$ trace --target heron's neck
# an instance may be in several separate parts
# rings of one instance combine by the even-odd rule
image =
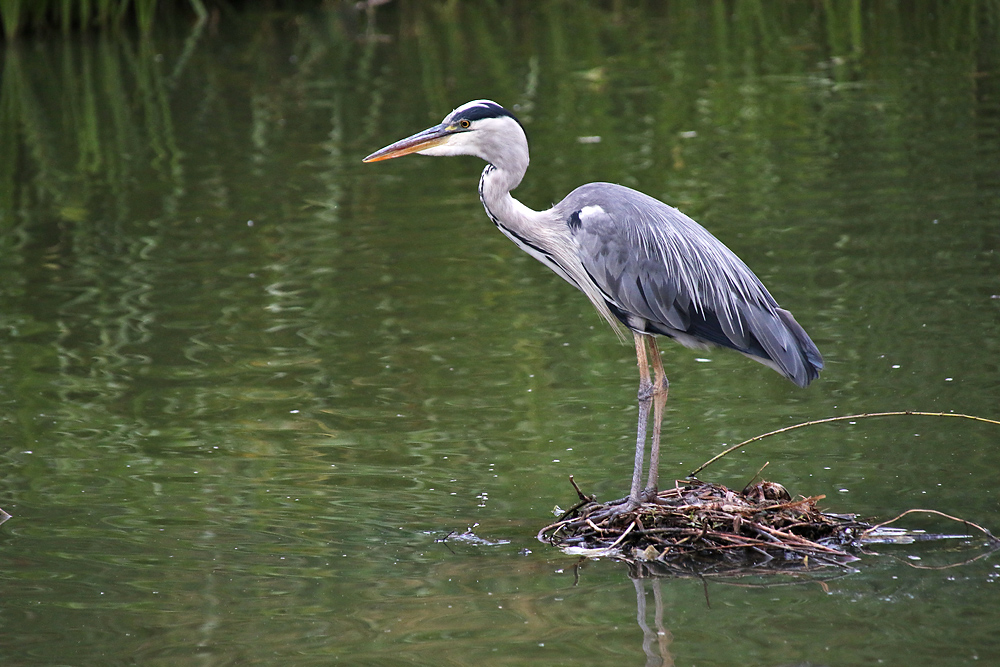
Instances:
[[[565,280],[582,291],[591,301],[602,317],[618,331],[616,321],[598,288],[588,276],[576,253],[576,245],[570,234],[570,227],[559,219],[552,210],[536,211],[526,206],[511,196],[510,191],[518,185],[525,172],[527,164],[526,158],[524,164],[511,171],[489,163],[482,173],[479,186],[480,198],[490,218],[498,228],[520,248],[544,264]]]
[[[539,214],[523,204],[512,196],[510,191],[518,186],[526,169],[509,170],[489,163],[482,173],[479,186],[480,198],[491,220],[502,230],[506,228],[522,235],[530,233],[533,221]]]

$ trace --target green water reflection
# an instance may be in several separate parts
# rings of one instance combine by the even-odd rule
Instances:
[[[615,562],[578,563],[535,542],[533,534],[574,497],[566,475],[607,499],[626,491],[634,429],[635,361],[579,294],[503,238],[487,221],[477,198],[478,161],[410,158],[376,166],[359,163],[370,151],[428,125],[462,102],[484,96],[519,108],[534,156],[518,198],[543,209],[586,180],[610,180],[638,188],[683,208],[739,253],[815,338],[829,365],[820,380],[804,392],[739,355],[662,346],[671,383],[663,473],[681,475],[729,443],[801,420],[866,411],[907,409],[997,415],[1000,398],[1000,8],[996,3],[671,3],[667,4],[399,2],[362,13],[347,9],[231,14],[193,38],[181,24],[143,40],[124,35],[25,38],[3,51],[0,105],[0,504],[15,517],[0,527],[0,656],[6,664],[645,664],[635,587]],[[682,664],[987,664],[1000,661],[1000,565],[994,556],[951,571],[910,568],[949,561],[940,547],[912,547],[863,559],[860,572],[821,584],[763,580],[727,584],[661,581],[662,636],[646,638],[650,650]],[[825,495],[830,509],[888,518],[910,507],[930,507],[999,528],[997,431],[978,424],[912,418],[799,430],[723,460],[706,477],[737,486],[763,465],[794,493]],[[472,527],[487,543],[442,537]],[[655,632],[653,586],[647,583],[649,627]]]

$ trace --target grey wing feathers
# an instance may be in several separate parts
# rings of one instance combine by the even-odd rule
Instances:
[[[676,209],[627,187],[595,182],[572,191],[555,209],[568,222],[579,249],[580,261],[618,319],[635,331],[667,335],[690,347],[716,345],[732,348],[769,366],[802,387],[817,377],[823,363],[819,351],[790,313],[780,308],[760,281],[740,259],[700,225]]]

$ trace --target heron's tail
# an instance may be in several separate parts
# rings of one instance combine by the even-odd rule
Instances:
[[[793,337],[796,344],[793,349],[786,350],[789,357],[798,359],[789,359],[790,363],[786,365],[775,359],[781,367],[779,371],[800,387],[805,387],[813,380],[817,378],[824,365],[823,359],[818,349],[806,332],[797,322],[789,311],[777,307],[776,312]]]

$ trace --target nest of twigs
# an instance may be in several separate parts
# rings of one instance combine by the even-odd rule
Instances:
[[[655,499],[644,503],[634,510],[623,512],[620,505],[599,503],[583,494],[574,483],[581,501],[557,521],[539,531],[538,539],[573,553],[592,556],[605,555],[632,563],[661,564],[671,570],[705,573],[749,569],[798,570],[830,565],[843,567],[859,558],[849,551],[860,545],[873,526],[848,515],[831,514],[820,510],[816,503],[825,496],[792,498],[780,484],[762,481],[739,491],[695,479],[677,480],[673,487],[659,492]]]
[[[739,492],[694,478],[698,473],[727,454],[770,436],[817,424],[850,421],[872,417],[911,416],[958,418],[999,425],[1000,421],[965,414],[899,411],[838,416],[796,424],[759,435],[727,448],[691,473],[637,508],[625,512],[627,499],[602,504],[584,494],[570,477],[580,502],[538,533],[538,540],[586,557],[608,556],[626,562],[637,575],[697,575],[810,570],[828,566],[847,568],[869,544],[908,544],[922,540],[969,539],[970,535],[928,534],[923,531],[887,527],[908,514],[919,513],[930,514],[962,524],[966,530],[976,530],[986,538],[980,553],[967,562],[1000,550],[1000,540],[982,526],[932,509],[911,509],[890,520],[873,525],[857,519],[853,514],[835,514],[821,511],[816,504],[826,496],[800,497],[794,500],[780,484],[763,481],[748,486]]]

